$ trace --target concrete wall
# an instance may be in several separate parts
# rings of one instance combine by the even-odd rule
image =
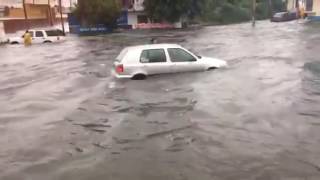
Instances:
[[[0,45],[1,43],[6,41],[4,29],[4,25],[2,21],[0,21]]]
[[[296,2],[295,1],[297,0],[288,0],[287,6],[287,10],[292,10],[296,8],[295,6]]]
[[[313,3],[313,10],[316,14],[316,16],[320,16],[320,0],[314,0]]]
[[[33,19],[47,19],[48,17],[49,9],[47,5],[33,5],[27,4],[26,7],[27,14],[28,18]],[[24,12],[23,8],[10,8],[8,17],[11,18],[24,18]]]
[[[136,11],[143,11],[144,9],[144,8],[143,4],[144,0],[134,0],[134,8],[133,6],[135,12]]]
[[[135,13],[128,13],[128,25],[134,25],[138,23],[137,16],[137,14]]]

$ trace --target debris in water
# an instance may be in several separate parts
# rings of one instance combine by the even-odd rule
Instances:
[[[88,110],[82,107],[79,107],[78,110],[82,111],[86,111]]]
[[[97,129],[89,128],[87,128],[95,132],[101,133],[102,134],[106,132],[106,130]]]
[[[119,152],[111,152],[111,154],[117,155],[121,153]]]
[[[103,145],[100,143],[93,143],[93,145],[99,148],[106,149],[108,149],[111,148],[105,145]]]
[[[167,122],[153,121],[152,121],[148,121],[146,122],[152,124],[165,125],[170,123]]]
[[[125,139],[120,139],[116,137],[111,138],[118,144],[124,144],[129,143],[134,141],[135,140]]]
[[[83,149],[79,147],[75,147],[75,149],[77,152],[81,152],[81,153],[85,151]]]
[[[71,156],[73,156],[73,153],[69,151],[66,153]]]
[[[105,127],[110,128],[111,126],[112,125],[98,124],[92,123],[89,123],[85,124],[73,124],[76,125],[81,126],[87,128],[94,128]]]

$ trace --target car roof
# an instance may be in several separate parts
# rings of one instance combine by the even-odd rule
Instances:
[[[181,48],[181,46],[177,44],[149,44],[145,45],[133,46],[128,47],[128,50],[132,51],[136,50],[151,49],[156,49],[171,48]]]
[[[61,29],[53,28],[45,28],[43,29],[29,29],[29,31],[56,31]]]

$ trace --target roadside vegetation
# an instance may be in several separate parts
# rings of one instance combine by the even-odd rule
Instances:
[[[150,19],[158,21],[163,20],[170,22],[178,21],[180,17],[184,18],[185,17],[194,22],[222,24],[234,23],[247,21],[251,19],[252,9],[252,0],[145,0],[145,3],[144,3],[146,11]],[[256,18],[260,20],[269,18],[271,14],[281,11],[285,11],[285,2],[282,0],[257,0],[256,14]]]
[[[252,0],[199,0],[201,1],[194,0],[197,1],[193,7],[197,7],[200,11],[195,11],[193,19],[198,21],[211,23],[222,24],[236,23],[240,22],[249,21],[252,15]],[[285,3],[281,0],[257,0],[256,15],[256,19],[261,20],[269,18],[273,13],[285,10]]]
[[[112,26],[116,25],[116,21],[119,16],[120,16],[121,10],[121,6],[118,0],[81,0],[83,1],[78,1],[78,3],[74,11],[75,16],[76,16],[82,25],[94,25],[101,24],[105,25]]]
[[[238,23],[248,21],[251,19],[252,9],[252,0],[145,0],[144,3],[146,13],[152,22],[160,22],[164,21],[169,22],[176,22],[181,18],[190,22],[197,23],[222,24]],[[112,25],[116,25],[116,19],[120,16],[121,10],[121,6],[118,0],[91,0],[89,1],[79,1],[79,2],[74,12],[77,17],[83,25],[92,25],[97,24]],[[269,18],[273,13],[285,10],[285,2],[282,0],[257,0],[256,15],[256,19],[260,20]]]

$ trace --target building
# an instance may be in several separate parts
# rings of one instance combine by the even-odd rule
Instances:
[[[173,24],[168,23],[164,22],[160,23],[152,23],[148,18],[144,10],[144,0],[121,0],[122,8],[122,12],[123,10],[122,16],[119,18],[118,25],[126,25],[134,29],[156,28],[180,28],[183,26],[182,25],[181,21]]]
[[[139,24],[144,23],[148,23],[149,21],[144,11],[144,7],[143,4],[144,0],[119,0],[121,1],[122,9],[122,14],[118,21],[118,25],[123,26],[128,26],[132,28],[134,28]]]
[[[305,10],[306,15],[311,19],[319,19],[320,21],[320,0],[287,0],[287,9],[290,10],[299,9],[303,7]]]
[[[48,26],[52,26],[60,22],[60,15],[59,0],[25,0],[25,7],[23,5],[22,0],[0,0],[0,7],[4,8],[5,12],[0,13],[0,20],[3,24],[4,30],[7,33],[13,33],[17,31],[31,28]],[[63,18],[67,17],[65,14],[69,12],[76,2],[75,0],[62,0],[62,12],[64,13]],[[24,12],[24,7],[26,8]]]

